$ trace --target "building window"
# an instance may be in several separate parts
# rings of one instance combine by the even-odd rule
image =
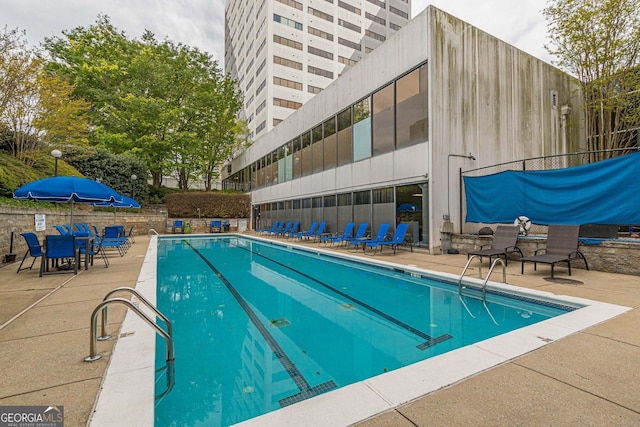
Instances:
[[[256,95],[257,95],[265,88],[266,84],[266,80],[267,79],[263,80],[261,84],[257,87],[256,91]]]
[[[279,106],[284,108],[293,109],[299,109],[302,105],[302,103],[292,101],[278,98],[274,98],[273,101],[274,106]]]
[[[315,9],[310,7],[308,7],[308,13],[309,13],[319,18],[326,20],[330,22],[334,22],[333,20],[333,16],[321,11]]]
[[[408,19],[408,13],[398,9],[392,6],[390,6],[389,9],[390,12],[402,17],[406,19]]]
[[[266,121],[264,121],[257,126],[256,131],[256,135],[261,132],[261,131],[265,129],[266,125]]]
[[[290,88],[297,90],[302,90],[302,83],[297,82],[277,77],[273,77],[273,83],[276,85],[282,86]]]
[[[301,142],[302,152],[301,156],[302,160],[302,175],[304,176],[309,175],[313,172],[312,155],[311,138],[311,134],[309,130],[301,135]]]
[[[338,24],[343,27],[359,33],[361,32],[361,27],[344,20],[340,19],[338,19]]]
[[[334,38],[333,35],[324,31],[308,26],[308,32],[313,35],[323,38],[332,42]]]
[[[338,6],[355,14],[360,15],[361,15],[361,10],[343,1],[339,0],[338,2]]]
[[[337,139],[337,156],[338,166],[349,164],[352,160],[352,140],[353,142],[352,133],[352,111],[350,107],[337,115],[337,124],[338,128]]]
[[[303,46],[302,43],[292,40],[276,35],[273,36],[273,41],[276,43],[280,44],[299,50],[303,50]]]
[[[319,68],[308,65],[308,72],[314,74],[332,79],[333,79],[333,72]]]
[[[262,70],[263,70],[266,65],[266,57],[257,69],[256,72],[256,78]]]
[[[303,5],[300,3],[294,0],[277,0],[277,1],[294,8],[299,10],[302,11],[302,9]]]
[[[362,159],[371,157],[372,153],[371,138],[371,98],[369,97],[353,105],[353,160],[354,162]]]
[[[320,93],[323,89],[319,87],[311,86],[313,85],[308,85],[308,92],[311,93],[316,94]]]
[[[367,205],[371,203],[371,193],[368,189],[363,191],[353,192],[354,205]]]
[[[386,24],[386,20],[371,13],[367,12],[365,12],[365,17],[370,20],[374,22],[378,23],[384,26]]]
[[[273,59],[275,64],[283,65],[284,66],[298,70],[302,70],[302,63],[287,59],[278,56],[274,56]]]
[[[366,30],[365,33],[365,35],[374,39],[380,41],[384,42],[386,39],[386,37],[370,30]]]
[[[356,50],[361,51],[361,45],[358,43],[353,42],[349,40],[339,37],[338,39],[338,43],[345,46],[349,47]]]
[[[274,14],[273,17],[274,21],[298,30],[303,30],[303,26],[302,23],[283,17],[277,14]]]
[[[368,2],[378,6],[385,9],[386,5],[384,1],[376,0],[367,0]]]
[[[372,120],[373,140],[373,156],[394,150],[394,85],[391,83],[373,94],[373,100],[372,104],[373,112]]]
[[[340,206],[351,206],[352,204],[352,194],[350,193],[342,193],[337,195],[337,205]]]
[[[315,55],[328,59],[333,60],[333,53],[323,50],[310,46],[308,46],[308,52],[314,55]]]
[[[356,64],[358,61],[352,59],[339,56],[338,61],[348,66],[352,66]]]
[[[261,43],[256,52],[256,55],[254,56],[258,57],[262,50],[266,45],[266,37]]]
[[[337,146],[336,123],[335,116],[323,122],[323,137],[324,169],[327,170],[335,167],[337,163]]]
[[[313,129],[311,133],[312,137],[312,161],[313,167],[312,169],[313,173],[321,172],[323,169],[323,136],[322,125],[318,125]]]
[[[292,153],[292,175],[293,179],[298,178],[302,176],[302,168],[301,145],[301,138],[297,137],[290,141]]]
[[[323,205],[325,208],[330,207],[334,207],[337,205],[336,202],[336,196],[334,195],[323,196]]]
[[[266,100],[264,100],[256,109],[256,114],[259,114],[266,106]]]
[[[388,203],[394,203],[394,192],[393,187],[388,187],[386,188],[374,189],[372,192],[372,198],[373,204]]]
[[[428,84],[427,65],[423,65],[396,81],[396,144],[397,148],[413,145],[422,142],[427,141],[428,137],[427,85]]]
[[[393,23],[394,22],[390,22],[389,24],[389,28],[393,30],[397,31],[401,29],[401,26]]]
[[[275,127],[283,121],[282,119],[278,119],[274,118],[273,121],[273,127]]]

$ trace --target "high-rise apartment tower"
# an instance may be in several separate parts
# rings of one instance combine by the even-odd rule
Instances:
[[[238,81],[238,85],[244,96],[243,118],[247,121],[253,140],[259,138],[339,77],[345,69],[355,64],[408,22],[411,14],[411,0],[227,0],[225,6],[225,71]]]

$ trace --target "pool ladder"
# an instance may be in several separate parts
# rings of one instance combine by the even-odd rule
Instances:
[[[166,366],[157,371],[167,370],[167,390],[155,398],[165,396],[172,388],[175,382],[174,375],[174,347],[172,335],[172,325],[169,319],[163,314],[152,304],[147,299],[134,289],[129,287],[120,287],[112,290],[106,294],[102,301],[94,310],[91,316],[90,327],[90,355],[84,358],[84,362],[92,362],[100,359],[103,356],[96,351],[97,341],[103,341],[112,338],[106,333],[107,315],[107,309],[110,304],[117,303],[122,304],[128,307],[148,324],[154,328],[156,332],[164,338],[166,343]],[[144,303],[158,317],[166,324],[166,331],[158,325],[154,319],[144,312],[135,304],[130,300],[123,298],[109,298],[114,294],[118,292],[127,292],[133,295],[140,301]],[[97,337],[97,317],[102,312],[101,335]]]
[[[481,300],[486,303],[486,289],[487,283],[497,263],[500,262],[502,266],[503,279],[503,283],[507,283],[506,280],[506,265],[503,259],[498,256],[492,263],[488,273],[484,280],[481,290],[482,292],[482,296]],[[482,279],[482,266],[481,257],[477,255],[472,255],[468,260],[460,276],[458,281],[459,295],[462,296],[465,289],[467,289],[467,286],[463,285],[462,282],[464,276],[474,258],[478,258],[478,267],[479,279]],[[467,293],[467,295],[476,298],[474,294]]]
[[[474,258],[478,258],[479,262],[478,266],[479,278],[482,279],[482,271],[481,258],[477,255],[472,255],[467,262],[462,272],[458,281],[459,294],[459,298],[465,309],[472,318],[477,318],[471,311],[464,300],[463,296],[466,296],[477,299],[481,299],[483,305],[489,316],[495,325],[499,325],[498,324],[486,303],[486,286],[494,268],[499,261],[502,265],[503,279],[503,283],[506,283],[506,266],[504,261],[499,257],[495,260],[494,260],[484,281],[482,287],[482,297],[478,298],[475,293],[471,292],[464,293],[464,289],[473,289],[477,290],[477,288],[468,287],[462,284],[462,280],[466,271]]]

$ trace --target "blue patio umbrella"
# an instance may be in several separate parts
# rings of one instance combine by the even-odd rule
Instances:
[[[397,209],[398,212],[417,212],[421,210],[422,209],[418,206],[414,204],[408,203],[404,203],[400,205],[399,205]]]
[[[99,207],[114,207],[114,225],[116,221],[116,208],[141,208],[140,204],[135,200],[129,197],[121,195],[122,199],[121,201],[97,202],[92,203],[92,206]]]
[[[14,199],[62,203],[70,203],[70,222],[71,228],[73,231],[73,207],[75,203],[111,202],[122,201],[122,197],[116,191],[104,184],[89,179],[70,176],[58,176],[38,180],[25,185],[14,191],[13,195]]]

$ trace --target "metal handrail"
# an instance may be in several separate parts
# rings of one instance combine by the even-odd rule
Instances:
[[[503,259],[499,257],[497,257],[493,262],[485,279],[483,285],[483,301],[487,300],[486,299],[486,286],[489,279],[494,268],[498,261],[502,264],[503,279],[503,283],[507,283],[506,280],[506,265]]]
[[[482,279],[482,264],[481,257],[478,255],[471,255],[468,260],[459,278],[458,282],[459,292],[461,292],[462,286],[462,280],[473,259],[478,257],[478,265],[479,279]]]
[[[84,362],[92,362],[98,360],[102,357],[101,354],[98,354],[96,349],[97,343],[97,318],[98,314],[102,309],[110,304],[115,303],[124,304],[132,310],[151,326],[165,339],[166,345],[166,361],[169,364],[174,362],[174,349],[172,337],[144,312],[130,301],[124,298],[113,298],[101,302],[94,310],[91,316],[90,329],[90,355],[84,358]]]
[[[162,313],[149,301],[141,294],[136,289],[128,287],[120,287],[114,289],[107,293],[103,299],[104,302],[112,295],[118,292],[128,292],[134,295],[158,316],[164,322],[167,327],[167,331],[168,335],[172,336],[172,325],[169,319]],[[110,339],[112,337],[106,333],[107,313],[108,308],[106,305],[102,311],[101,335],[97,337],[98,342]]]
[[[148,236],[152,234],[150,233],[154,233],[155,235],[159,235],[159,233],[155,230],[156,229],[150,228],[147,234],[148,234]]]

